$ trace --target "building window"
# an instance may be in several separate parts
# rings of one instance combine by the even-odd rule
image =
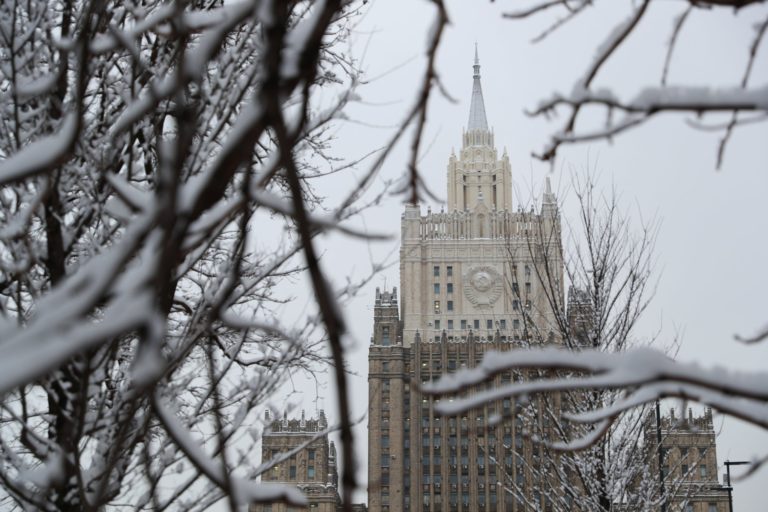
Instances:
[[[491,330],[493,327],[493,320],[491,319],[487,319],[486,324],[487,329]]]
[[[382,436],[382,448],[388,448],[390,447],[389,436]]]
[[[515,330],[519,330],[520,326],[520,322],[519,319],[514,319],[513,322],[513,329]]]
[[[707,476],[707,469],[706,465],[702,465],[699,467],[700,473],[700,477],[702,478],[706,478]]]
[[[453,305],[453,301],[449,300],[448,302],[447,300],[447,309],[448,311],[452,311],[454,310]]]
[[[383,326],[382,329],[382,345],[386,346],[390,345],[390,327],[388,326]]]
[[[525,290],[526,294],[530,294],[531,292],[531,284],[530,282],[526,282],[525,285]]]
[[[316,451],[313,449],[309,449],[308,452],[308,459],[312,461],[316,460],[315,459],[315,455]],[[384,363],[386,369],[386,367],[387,363]]]
[[[474,329],[480,329],[480,321],[479,319],[475,319],[473,322]]]
[[[434,328],[437,330],[441,329],[440,328],[440,321],[439,319],[435,319],[434,322]],[[450,310],[450,306],[449,304],[449,308]],[[449,303],[450,305],[450,302]]]
[[[453,267],[451,266],[447,266],[446,271],[448,277],[451,277],[453,274]]]
[[[440,292],[440,284],[438,283],[434,283],[433,288],[434,288],[434,292],[435,294],[439,294]]]
[[[446,290],[448,294],[454,293],[453,292],[453,283],[447,283],[447,290]]]
[[[685,506],[685,512],[694,512],[694,508],[692,503],[686,503]]]
[[[447,327],[449,330],[453,330],[454,326],[454,324],[453,320],[449,319],[447,322]]]
[[[513,310],[517,311],[520,309],[520,305],[519,300],[513,300]]]
[[[499,322],[500,329],[502,330],[506,330],[506,321],[505,319],[501,319]]]
[[[461,328],[462,330],[466,330],[467,328],[467,320],[463,319],[460,322]]]
[[[382,370],[386,372],[387,371],[389,371],[389,362],[383,362],[382,365]],[[310,450],[311,456],[310,455],[310,460],[314,460],[314,450]],[[389,384],[388,380],[387,379],[386,381],[387,389]]]
[[[525,265],[524,269],[525,275],[526,277],[530,277],[531,273],[531,269],[530,268],[528,265]]]
[[[440,267],[438,266],[434,266],[433,269],[433,276],[438,277],[440,274]]]
[[[296,467],[295,465],[291,465],[289,468],[289,477],[291,480],[295,480],[296,478]]]
[[[440,302],[441,301],[437,300],[435,301],[434,302],[434,308],[435,314],[440,314]]]
[[[714,503],[709,503],[708,506],[708,512],[718,512],[717,509],[717,505]]]
[[[309,465],[307,471],[307,476],[309,480],[314,480],[315,478],[315,468],[313,465]]]

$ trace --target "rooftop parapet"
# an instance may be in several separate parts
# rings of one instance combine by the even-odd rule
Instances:
[[[540,228],[545,228],[544,219],[538,214],[533,211],[527,212],[520,210],[516,212],[511,212],[507,210],[492,210],[481,213],[466,210],[462,211],[442,212],[433,213],[430,209],[426,215],[416,217],[412,216],[404,216],[404,220],[408,227],[403,231],[407,234],[406,238],[423,240],[436,239],[501,239],[519,237],[524,238],[537,236]]]
[[[291,433],[295,434],[302,433],[317,433],[326,430],[328,427],[327,419],[323,410],[319,411],[318,418],[305,418],[305,410],[301,410],[301,419],[289,419],[286,412],[281,419],[272,419],[268,409],[265,413],[265,418],[268,422],[271,420],[269,429],[265,432],[265,436]]]

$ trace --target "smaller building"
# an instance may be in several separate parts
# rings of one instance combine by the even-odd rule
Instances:
[[[316,512],[336,512],[341,503],[338,491],[338,476],[336,464],[336,452],[333,442],[329,442],[327,432],[328,424],[324,413],[321,409],[317,418],[306,419],[303,410],[300,419],[288,419],[287,414],[281,419],[271,420],[269,412],[264,413],[270,426],[263,436],[262,447],[262,462],[283,458],[262,476],[262,481],[292,484],[297,486],[309,499],[309,510]],[[250,507],[252,512],[285,512],[296,509],[283,504],[267,504]]]
[[[286,413],[282,419],[271,419],[269,411],[265,411],[265,419],[269,427],[264,434],[262,442],[262,462],[273,460],[279,461],[268,471],[262,475],[262,481],[267,482],[292,484],[299,488],[306,496],[309,502],[308,508],[300,509],[282,504],[266,504],[251,506],[251,512],[287,512],[297,510],[308,510],[312,512],[336,512],[342,508],[338,488],[337,456],[334,443],[328,440],[328,424],[324,411],[320,410],[317,418],[307,419],[303,410],[300,419],[289,419]],[[356,512],[367,512],[366,504],[353,504],[352,509]]]
[[[686,512],[728,512],[728,497],[727,488],[719,482],[715,436],[711,409],[707,408],[702,416],[694,416],[690,408],[687,417],[677,417],[673,408],[670,415],[661,419],[662,472],[666,491],[671,497],[667,503],[667,510]],[[645,433],[647,446],[655,447],[648,452],[652,455],[652,466],[658,475],[659,458],[657,449],[657,427],[655,419],[651,416],[646,424]]]

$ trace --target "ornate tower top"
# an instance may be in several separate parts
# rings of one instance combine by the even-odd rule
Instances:
[[[499,158],[494,142],[494,133],[489,129],[480,79],[480,65],[476,45],[475,49],[473,83],[468,125],[462,136],[462,147],[458,156],[452,153],[449,159],[447,176],[448,194],[447,211],[474,211],[478,208],[490,211],[512,210],[512,190],[511,169],[507,152]],[[406,209],[405,217],[410,214]]]
[[[485,109],[480,78],[480,66],[477,47],[477,42],[475,45],[475,56],[473,68],[474,69],[473,80],[473,86],[467,131],[480,130],[485,131],[489,131]]]

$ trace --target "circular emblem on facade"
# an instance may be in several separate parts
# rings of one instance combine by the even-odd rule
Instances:
[[[498,272],[493,268],[489,266],[473,267],[464,277],[464,291],[465,295],[470,302],[477,307],[489,307],[496,302],[501,295],[502,289],[502,279]]]

